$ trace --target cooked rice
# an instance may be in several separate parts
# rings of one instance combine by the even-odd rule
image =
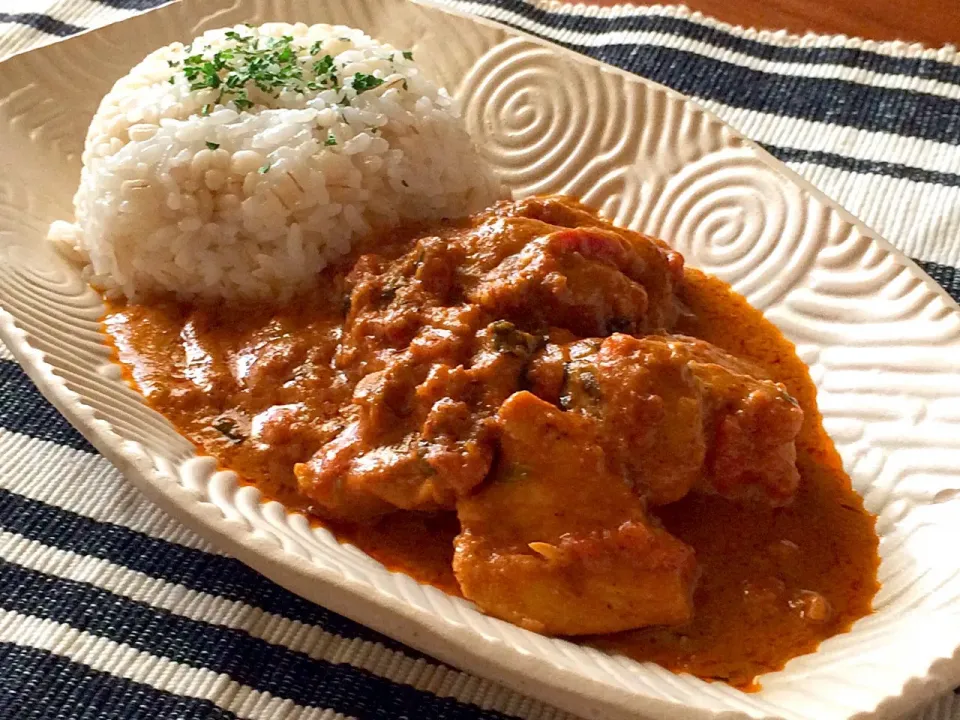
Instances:
[[[157,50],[121,78],[103,100],[91,124],[85,144],[81,182],[75,198],[75,224],[55,223],[49,237],[86,265],[89,280],[109,293],[138,299],[171,291],[184,298],[284,299],[313,282],[318,271],[348,250],[357,238],[404,221],[458,216],[479,210],[503,195],[500,184],[485,166],[458,119],[451,97],[424,77],[409,56],[354,29],[340,26],[271,23],[257,28],[242,26],[209,31],[186,47],[178,43]],[[249,84],[249,110],[215,88],[194,89],[182,70],[185,59],[202,53],[204,60],[236,45],[227,32],[256,37],[257,44],[288,35],[307,79],[318,57],[332,55],[340,88],[284,90],[276,97]],[[376,87],[358,92],[353,81],[358,75],[384,80]]]

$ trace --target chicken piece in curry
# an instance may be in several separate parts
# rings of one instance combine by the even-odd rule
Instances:
[[[799,481],[794,441],[803,422],[803,412],[784,387],[765,378],[763,370],[733,357],[706,342],[679,335],[653,335],[642,338],[616,334],[605,339],[591,339],[550,347],[532,363],[533,391],[561,408],[596,420],[599,426],[598,441],[618,473],[651,505],[663,505],[677,501],[692,491],[713,492],[734,499],[754,499],[778,506],[791,501]]]
[[[851,488],[821,427],[808,374],[786,339],[720,282],[684,267],[682,257],[659,240],[615,227],[570,198],[547,197],[500,204],[469,218],[401,229],[367,241],[320,277],[315,291],[284,307],[207,306],[164,299],[112,307],[104,322],[130,377],[148,401],[205,451],[271,496],[302,511],[389,565],[472,600],[482,611],[543,634],[569,636],[743,687],[867,614],[876,588],[877,542],[872,520]],[[763,595],[763,626],[745,629],[761,587],[777,589]]]
[[[455,540],[454,571],[463,594],[488,612],[538,632],[554,635],[605,633],[644,625],[679,624],[692,616],[692,587],[698,572],[693,550],[652,521],[641,498],[608,463],[598,440],[599,425],[587,417],[564,411],[524,390],[511,395],[496,414],[500,429],[500,452],[489,482],[456,504],[462,530]]]

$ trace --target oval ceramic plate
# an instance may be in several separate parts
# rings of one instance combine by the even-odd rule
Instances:
[[[283,586],[448,662],[590,718],[677,718],[758,717],[839,719],[895,716],[960,682],[960,573],[954,552],[960,544],[960,313],[944,292],[888,244],[772,158],[683,97],[640,79],[501,27],[402,0],[207,0],[189,0],[7,60],[0,71],[0,334],[44,394],[149,497],[198,532]],[[54,219],[69,218],[85,130],[100,98],[147,50],[218,26],[271,20],[344,23],[414,52],[426,70],[460,98],[468,127],[516,194],[563,192],[580,196],[617,222],[667,239],[694,265],[729,281],[794,340],[817,381],[821,409],[856,487],[879,520],[882,560],[875,614],[763,680],[763,690],[755,695],[531,633],[480,614],[471,605],[393,572],[276,503],[262,503],[258,492],[194,453],[192,446],[124,384],[98,331],[101,301],[43,242],[47,226]]]

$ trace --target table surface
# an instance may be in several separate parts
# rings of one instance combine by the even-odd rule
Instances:
[[[773,30],[784,29],[797,33],[810,31],[823,34],[842,34],[878,40],[902,40],[922,43],[936,48],[946,44],[960,44],[960,5],[957,0],[829,0],[822,2],[815,0],[683,0],[689,7],[728,23]],[[584,0],[588,4],[613,5],[626,0]],[[657,5],[656,0],[631,0],[636,5]]]

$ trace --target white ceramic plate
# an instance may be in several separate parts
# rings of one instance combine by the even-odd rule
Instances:
[[[446,661],[590,718],[674,718],[763,717],[838,719],[895,716],[960,682],[960,339],[960,312],[941,289],[893,248],[772,158],[689,101],[656,85],[498,26],[399,0],[189,0],[7,60],[0,75],[0,335],[45,395],[149,497],[198,532],[283,586]],[[195,455],[191,445],[123,383],[98,332],[101,301],[43,242],[49,221],[70,217],[84,132],[100,98],[147,50],[218,26],[270,20],[345,23],[414,52],[427,71],[459,96],[470,129],[516,193],[567,192],[581,196],[618,222],[667,239],[695,265],[729,281],[796,342],[816,381],[826,424],[867,507],[879,516],[882,560],[875,614],[763,680],[763,691],[753,695],[525,631],[480,614],[469,604],[390,571],[275,503],[261,503],[259,493]]]

